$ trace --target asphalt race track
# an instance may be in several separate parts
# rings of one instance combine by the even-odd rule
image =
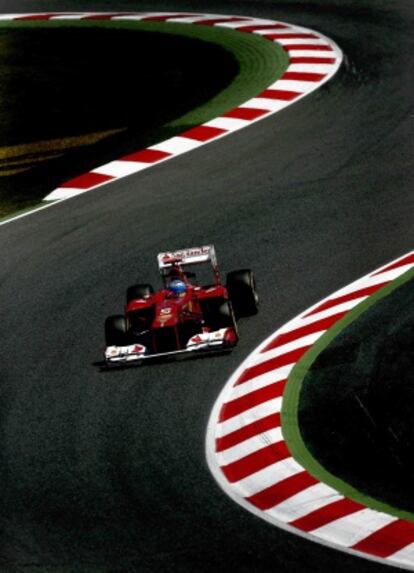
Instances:
[[[287,572],[347,570],[362,572],[389,571],[378,564],[346,556],[280,531],[240,508],[222,493],[207,470],[204,451],[206,425],[213,403],[229,375],[253,347],[277,327],[329,293],[413,248],[413,108],[412,104],[414,3],[410,0],[370,0],[219,2],[133,2],[0,1],[0,12],[63,10],[188,10],[275,18],[316,29],[334,39],[344,51],[347,60],[335,78],[319,91],[281,112],[240,132],[144,172],[1,227],[0,294],[1,378],[0,488],[0,571],[187,572],[230,571]],[[157,283],[155,256],[159,250],[197,245],[214,242],[223,271],[251,265],[258,277],[261,297],[261,313],[241,324],[241,344],[231,355],[101,374],[91,364],[101,358],[104,317],[122,310],[125,287],[137,281]]]

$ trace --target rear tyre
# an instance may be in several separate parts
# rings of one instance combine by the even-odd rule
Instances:
[[[115,315],[107,318],[105,322],[105,338],[107,346],[123,346],[128,345],[129,341],[129,337],[128,326],[125,316],[121,315]]]
[[[146,298],[154,294],[154,290],[151,284],[138,284],[129,287],[126,294],[127,304],[129,304],[132,300]]]
[[[257,314],[259,299],[256,288],[256,281],[253,272],[248,269],[239,270],[233,271],[227,274],[227,290],[234,309],[235,314],[237,318]]]

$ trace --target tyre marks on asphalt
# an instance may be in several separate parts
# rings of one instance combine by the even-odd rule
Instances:
[[[352,283],[309,309],[280,328],[259,346],[244,362],[226,384],[215,405],[210,418],[207,434],[207,458],[210,469],[223,490],[242,506],[274,524],[319,542],[366,557],[382,560],[386,563],[414,570],[414,523],[367,507],[341,494],[314,477],[293,458],[283,436],[283,421],[281,415],[285,387],[292,369],[321,336],[358,305],[414,267],[414,251]]]

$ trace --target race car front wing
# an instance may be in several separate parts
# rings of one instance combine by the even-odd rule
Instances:
[[[222,352],[231,350],[237,342],[237,335],[233,328],[223,328],[219,330],[211,332],[204,332],[191,337],[188,341],[185,348],[173,351],[158,353],[150,353],[146,347],[140,344],[135,344],[124,346],[107,346],[104,352],[104,361],[96,364],[102,368],[108,368],[137,365],[146,361],[165,358],[165,359],[183,356],[198,352],[203,353],[217,351]]]

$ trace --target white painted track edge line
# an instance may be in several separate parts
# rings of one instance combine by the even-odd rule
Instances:
[[[69,197],[63,199],[59,199],[55,201],[51,201],[38,207],[31,209],[26,212],[15,215],[0,222],[0,227],[7,224],[18,220],[38,212],[44,210],[64,201],[66,201],[71,198]]]

